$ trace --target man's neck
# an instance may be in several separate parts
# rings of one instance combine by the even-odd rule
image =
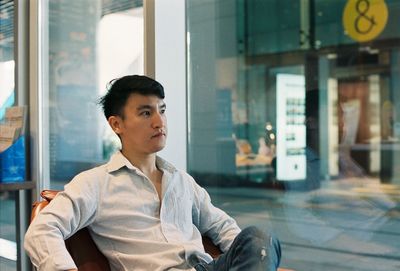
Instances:
[[[130,153],[123,149],[121,152],[130,162],[133,165],[139,169],[153,184],[156,191],[161,205],[162,197],[162,184],[161,186],[162,179],[162,175],[163,175],[162,171],[157,168],[156,163],[156,153],[150,154],[138,154]]]
[[[148,177],[152,175],[156,170],[157,172],[156,161],[156,153],[152,154],[141,154],[131,153],[125,150],[122,150],[121,153],[128,159],[130,163],[136,167],[141,171]]]

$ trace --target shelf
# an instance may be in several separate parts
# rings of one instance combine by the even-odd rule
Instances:
[[[10,191],[25,190],[32,189],[36,188],[36,182],[32,181],[26,181],[24,182],[5,183],[0,183],[0,192],[6,191]]]

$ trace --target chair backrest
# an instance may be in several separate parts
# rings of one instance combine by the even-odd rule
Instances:
[[[109,263],[105,256],[98,249],[90,235],[87,228],[83,228],[65,241],[68,250],[78,268],[79,271],[110,271]],[[50,201],[54,198],[59,191],[55,190],[42,190],[41,197],[45,200],[34,203],[31,215],[31,222],[41,210],[47,206]],[[206,251],[208,253],[213,257],[218,257],[221,253],[220,249],[212,243],[210,239],[206,237],[203,237],[203,244]]]

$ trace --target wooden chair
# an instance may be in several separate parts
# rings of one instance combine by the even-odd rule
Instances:
[[[66,247],[78,268],[79,271],[110,271],[109,263],[105,256],[98,249],[90,235],[87,228],[85,228],[80,230],[68,239],[65,241]],[[42,190],[41,197],[45,200],[34,203],[31,215],[31,222],[41,210],[47,206],[50,201],[54,198],[59,191],[55,190]],[[203,237],[203,244],[206,252],[210,254],[214,258],[218,257],[221,253],[220,249],[212,243],[210,239],[206,237]],[[292,270],[279,268],[278,271],[294,271]]]

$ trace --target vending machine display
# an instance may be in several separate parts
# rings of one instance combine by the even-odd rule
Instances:
[[[277,74],[277,130],[277,171],[276,176],[278,180],[287,181],[304,180],[306,177],[306,155],[305,151],[306,145],[305,107],[305,79],[303,75],[283,74]]]

